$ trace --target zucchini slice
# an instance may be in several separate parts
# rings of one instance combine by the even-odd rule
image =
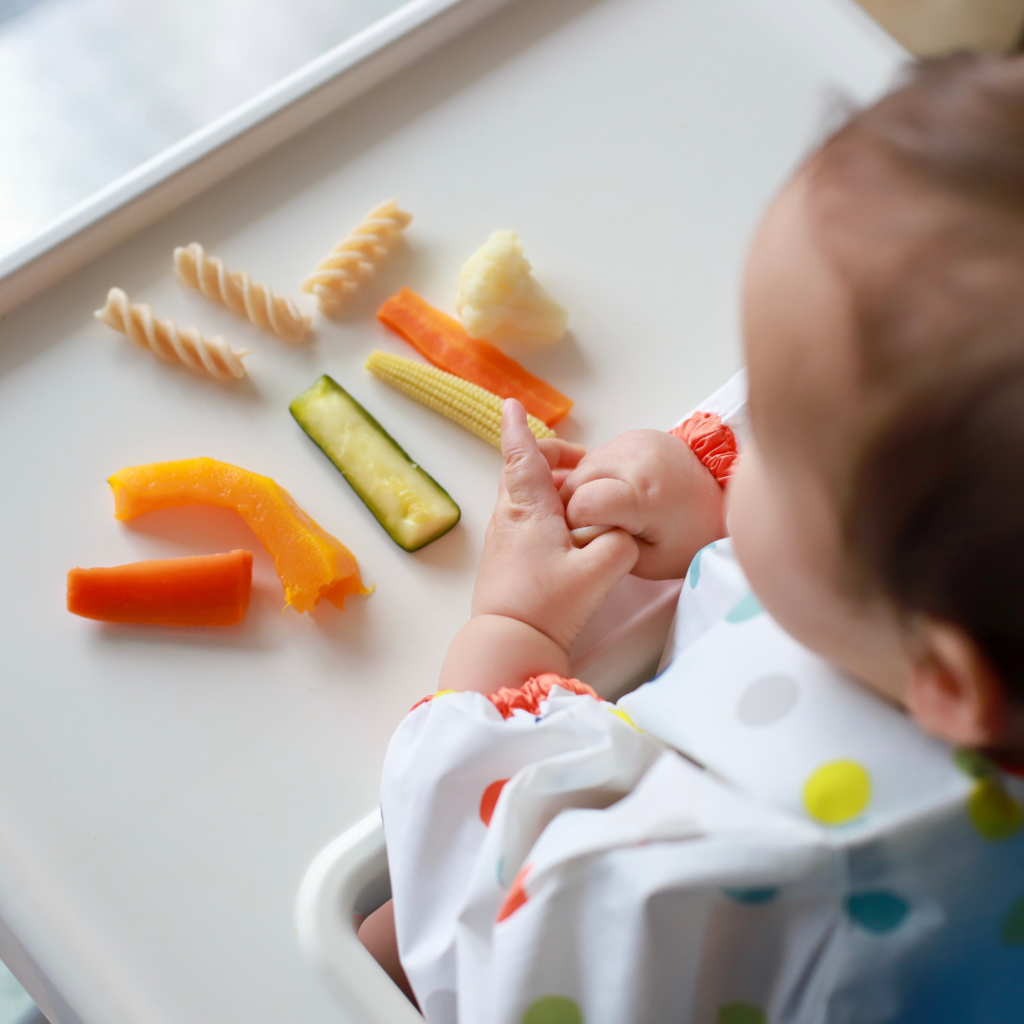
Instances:
[[[368,411],[329,376],[324,375],[290,404],[290,411],[301,427],[329,458],[395,542],[406,551],[416,551],[451,530],[461,518],[461,510],[442,487],[415,463]]]

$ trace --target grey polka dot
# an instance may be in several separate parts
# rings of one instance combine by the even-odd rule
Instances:
[[[777,721],[787,714],[795,704],[799,696],[799,685],[792,676],[784,674],[773,674],[760,677],[749,684],[739,699],[736,710],[738,719],[748,726],[762,726]]]

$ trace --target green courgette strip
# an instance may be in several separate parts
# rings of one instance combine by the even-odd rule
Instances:
[[[329,376],[324,375],[290,404],[290,411],[301,427],[329,458],[395,542],[406,551],[415,551],[443,535],[455,526],[461,515],[459,507],[436,481],[417,465],[367,410]]]

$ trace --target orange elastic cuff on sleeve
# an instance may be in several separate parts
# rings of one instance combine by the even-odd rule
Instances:
[[[547,698],[552,687],[556,685],[574,694],[588,696],[600,700],[595,691],[587,684],[577,679],[562,677],[554,673],[545,673],[529,679],[519,688],[504,687],[487,697],[505,719],[511,718],[514,710],[521,709],[535,715],[539,713],[540,703]],[[427,696],[418,701],[410,710],[411,711],[439,696],[455,691],[445,690]]]
[[[686,443],[723,488],[730,480],[739,458],[738,446],[733,430],[722,422],[720,416],[714,413],[698,412],[668,432]]]
[[[487,697],[505,719],[510,718],[516,709],[521,709],[535,715],[539,713],[540,703],[547,698],[552,687],[556,685],[572,693],[600,699],[594,690],[588,684],[573,678],[565,678],[553,673],[545,673],[529,679],[519,688],[504,687]]]

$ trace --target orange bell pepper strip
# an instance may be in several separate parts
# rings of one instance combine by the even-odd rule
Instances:
[[[370,593],[361,581],[358,563],[348,548],[313,521],[276,482],[270,478],[206,457],[128,467],[108,478],[114,494],[116,518],[126,522],[148,511],[197,504],[233,509],[242,517],[274,558],[275,568],[285,589],[286,603],[300,612],[310,612],[322,597],[342,608],[347,595]]]
[[[532,374],[488,341],[472,339],[457,321],[433,307],[409,288],[404,288],[385,302],[378,312],[378,319],[405,339],[433,364],[504,398],[514,398],[520,401],[528,412],[552,427],[570,412],[574,403],[552,386]]]
[[[249,602],[252,573],[252,553],[245,550],[237,550],[230,553],[145,561],[112,567],[71,569],[67,579],[67,607],[74,615],[106,622],[176,626],[227,626],[242,622]]]

